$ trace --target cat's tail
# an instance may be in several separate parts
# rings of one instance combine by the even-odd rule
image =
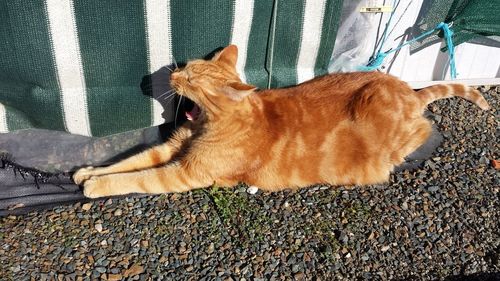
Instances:
[[[425,106],[435,101],[440,99],[452,97],[457,96],[461,97],[475,104],[485,111],[491,108],[488,103],[484,98],[479,91],[467,86],[460,84],[440,84],[438,85],[434,85],[423,89],[417,92],[417,96],[418,95]]]

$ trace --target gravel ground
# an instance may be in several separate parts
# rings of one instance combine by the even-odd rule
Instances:
[[[355,188],[318,186],[298,191],[248,194],[245,185],[230,189],[216,188],[181,194],[107,200],[59,207],[52,210],[20,216],[0,217],[0,279],[65,280],[91,280],[99,278],[110,280],[272,280],[390,280],[500,280],[499,172],[492,167],[490,160],[500,159],[498,115],[500,87],[481,87],[494,110],[484,112],[460,99],[439,101],[430,106],[433,117],[444,137],[443,143],[421,169],[395,173],[388,184]]]

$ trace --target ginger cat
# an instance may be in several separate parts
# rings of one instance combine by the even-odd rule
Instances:
[[[460,84],[440,85],[432,86],[416,92],[405,83],[392,76],[376,72],[368,72],[325,75],[293,87],[267,90],[258,90],[253,86],[242,83],[236,71],[237,47],[231,44],[210,60],[193,60],[182,69],[176,69],[171,75],[171,85],[179,94],[192,100],[199,106],[200,112],[196,114],[197,108],[187,115],[193,122],[187,122],[166,142],[108,167],[96,168],[89,167],[78,170],[74,176],[75,183],[84,185],[84,195],[92,198],[133,193],[153,193],[182,192],[213,185],[232,186],[242,182],[269,191],[303,187],[321,183],[333,185],[362,185],[386,182],[392,169],[403,162],[405,157],[415,150],[426,141],[431,131],[431,124],[422,114],[428,104],[438,99],[459,96],[474,103],[484,110],[488,109],[489,105],[479,92]]]

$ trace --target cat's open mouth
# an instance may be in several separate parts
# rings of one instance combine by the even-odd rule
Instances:
[[[185,114],[186,118],[190,121],[194,121],[197,120],[201,112],[201,110],[195,103],[193,107],[190,111],[186,111]]]

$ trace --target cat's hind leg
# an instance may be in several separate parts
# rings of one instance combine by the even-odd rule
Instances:
[[[192,136],[192,132],[190,127],[186,126],[177,130],[173,137],[165,143],[154,147],[116,163],[106,167],[100,167],[96,168],[90,167],[85,167],[78,170],[73,176],[75,183],[80,184],[94,176],[98,176],[135,171],[151,168],[164,164],[170,161],[174,155],[180,151],[186,140]]]
[[[432,131],[432,127],[429,121],[423,117],[414,121],[413,127],[414,129],[409,133],[401,140],[400,145],[396,149],[391,155],[391,160],[394,165],[398,165],[404,162],[404,158],[409,155],[426,142],[430,135]],[[411,126],[409,123],[405,126]]]

